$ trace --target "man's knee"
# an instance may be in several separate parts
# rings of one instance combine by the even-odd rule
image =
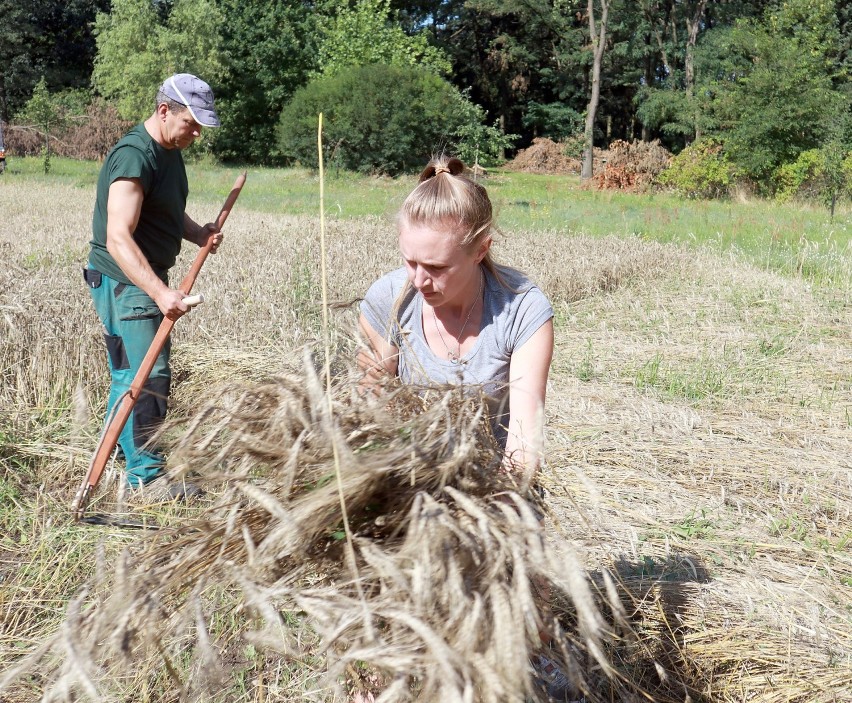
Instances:
[[[142,447],[154,436],[161,426],[166,415],[170,388],[170,377],[155,376],[148,379],[143,387],[141,394],[134,407],[134,420],[133,427],[134,443],[136,447]]]

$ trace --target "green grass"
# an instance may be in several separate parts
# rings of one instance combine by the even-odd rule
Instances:
[[[507,233],[520,230],[554,230],[594,236],[636,235],[649,240],[707,247],[723,252],[734,250],[761,267],[816,280],[847,277],[852,260],[852,211],[845,203],[832,222],[825,208],[760,200],[748,202],[686,200],[666,193],[634,194],[581,188],[576,176],[528,174],[496,170],[484,180],[495,206],[498,226]],[[414,175],[395,179],[331,171],[327,173],[325,188],[325,211],[328,218],[347,218],[371,215],[391,218],[416,182]],[[319,179],[317,173],[299,168],[277,169],[251,167],[239,206],[260,212],[312,215],[319,213]],[[54,157],[50,174],[42,174],[40,158],[11,159],[4,178],[63,183],[93,190],[100,164]],[[240,170],[201,160],[188,165],[192,201],[221,203]]]

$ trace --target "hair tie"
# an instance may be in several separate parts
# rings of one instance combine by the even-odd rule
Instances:
[[[448,173],[452,174],[449,168],[443,165],[439,165],[434,167],[434,175],[436,176],[440,173]]]

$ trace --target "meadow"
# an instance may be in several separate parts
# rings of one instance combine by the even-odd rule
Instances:
[[[497,258],[527,271],[551,297],[556,311],[556,352],[548,390],[546,464],[541,473],[550,539],[571,545],[573,559],[612,610],[605,652],[609,668],[589,658],[587,700],[822,702],[851,700],[852,680],[852,242],[848,207],[831,219],[821,208],[754,201],[688,202],[664,194],[632,195],[585,190],[572,178],[495,171],[485,181],[499,212]],[[203,554],[189,531],[173,543],[154,533],[73,524],[69,509],[96,442],[107,389],[101,334],[79,271],[86,257],[97,165],[54,159],[51,175],[39,174],[37,160],[14,161],[0,179],[0,645],[0,700],[246,701],[346,699],[330,686],[321,641],[326,634],[309,598],[280,617],[278,646],[257,620],[275,621],[258,593],[281,586],[281,575],[267,571],[255,581],[194,579],[190,556],[171,562],[178,543],[187,555]],[[318,178],[307,170],[250,170],[246,187],[227,224],[225,248],[206,263],[196,286],[209,300],[176,324],[171,439],[199,471],[232,451],[232,467],[290,456],[264,422],[285,423],[319,405],[308,366],[322,356],[323,324]],[[345,304],[360,297],[371,280],[398,264],[392,213],[414,182],[329,173],[325,186],[328,300]],[[262,444],[266,454],[219,446],[197,417],[212,402],[226,403],[235,386],[259,407],[240,432]],[[203,221],[213,219],[237,172],[198,162],[190,166],[190,214]],[[179,617],[152,582],[130,576],[139,564],[160,575],[163,563],[186,575],[182,591],[203,591],[207,610]],[[132,509],[169,525],[194,525],[199,513],[213,529],[216,514],[245,533],[255,528],[223,502],[208,514],[204,506],[136,506]],[[345,379],[354,347],[352,306],[332,309],[328,342],[339,379]],[[380,692],[372,673],[348,668],[340,676],[352,701]],[[146,633],[144,615],[172,639],[143,638],[144,645],[110,648],[120,627]],[[135,585],[157,595],[140,611],[122,611],[108,596]],[[114,465],[100,485],[94,508],[123,503]],[[288,404],[274,405],[269,379],[287,379]],[[369,433],[368,411],[360,409],[345,427]],[[204,560],[222,550],[226,541],[205,542]],[[179,278],[188,268],[193,252],[186,251],[175,268]],[[263,550],[244,556],[248,574]],[[207,670],[208,688],[189,683]]]

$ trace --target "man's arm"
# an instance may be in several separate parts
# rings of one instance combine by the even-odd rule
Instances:
[[[510,389],[508,438],[505,453],[507,467],[520,467],[530,480],[540,464],[543,448],[544,407],[547,381],[553,354],[554,338],[552,318],[545,323],[518,349],[514,351],[511,358],[509,375]]]
[[[132,236],[138,223],[144,196],[140,180],[135,178],[125,179],[116,179],[110,186],[107,207],[107,250],[132,283],[147,293],[155,302],[163,314],[174,321],[190,309],[183,302],[184,292],[170,288],[156,275]]]

